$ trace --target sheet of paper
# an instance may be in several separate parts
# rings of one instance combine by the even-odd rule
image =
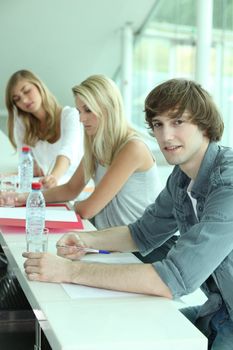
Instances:
[[[49,207],[49,210],[46,210],[46,221],[54,221],[75,222],[77,221],[77,217],[74,211],[70,210],[63,210],[61,215],[61,208],[53,207]],[[25,219],[26,215],[26,208],[24,207],[20,207],[10,208],[0,207],[0,216],[1,218],[12,219]]]
[[[65,205],[58,205],[60,206],[52,205],[46,205],[46,210],[55,210],[53,209],[61,211],[65,211],[69,210],[67,206]]]
[[[72,284],[61,284],[66,292],[72,299],[87,298],[111,298],[132,297],[139,296],[139,294],[133,293],[121,292],[103,289],[91,287]],[[86,255],[83,259],[88,261],[93,262],[116,264],[122,264],[141,263],[133,254],[127,253],[112,253],[108,255],[94,254],[90,254]]]

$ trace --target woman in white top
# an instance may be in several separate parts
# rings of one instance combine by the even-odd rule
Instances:
[[[34,160],[34,176],[42,176],[41,182],[44,188],[50,188],[55,186],[60,182],[63,175],[72,176],[80,161],[83,155],[83,129],[76,109],[67,106],[63,108],[59,105],[56,99],[41,80],[34,74],[27,70],[21,70],[14,73],[9,80],[6,89],[6,104],[8,111],[8,134],[10,141],[19,153],[23,145],[30,146]]]

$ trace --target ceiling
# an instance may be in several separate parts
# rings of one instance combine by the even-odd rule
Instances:
[[[156,0],[45,0],[0,0],[0,34],[1,50],[0,57],[1,61],[0,70],[0,111],[4,111],[4,92],[7,81],[13,72],[23,68],[31,70],[39,76],[56,96],[61,104],[74,104],[71,87],[92,74],[105,74],[112,78],[121,62],[121,30],[127,22],[131,22],[135,32],[139,30],[154,7]]]

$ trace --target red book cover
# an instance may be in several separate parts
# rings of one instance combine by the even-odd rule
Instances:
[[[61,218],[58,219],[60,220],[46,220],[45,225],[50,231],[51,233],[54,232],[54,233],[78,229],[84,229],[82,221],[79,215],[75,213],[75,218],[77,218],[73,221],[70,221],[62,220],[62,211],[65,210],[70,210],[68,206],[65,204],[49,204],[45,206],[47,207],[45,208],[56,208],[61,210]],[[23,218],[16,218],[6,217],[2,216],[1,218],[0,216],[0,227],[4,226],[4,232],[8,231],[9,232],[10,227],[15,229],[17,227],[22,228],[25,233],[25,219]],[[10,213],[11,208],[8,209],[9,213]],[[18,208],[14,208],[14,210],[16,209]]]

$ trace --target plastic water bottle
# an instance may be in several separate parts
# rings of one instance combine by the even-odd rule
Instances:
[[[43,194],[41,191],[41,184],[37,182],[32,183],[32,190],[29,195],[27,199],[26,206],[26,233],[27,251],[36,252],[42,252],[47,251],[47,235],[45,231],[45,214],[46,206]]]
[[[19,184],[19,191],[22,192],[27,192],[31,191],[31,186],[33,179],[33,159],[30,152],[30,148],[26,146],[24,146],[20,155],[19,165],[18,170],[19,180],[18,178]]]

